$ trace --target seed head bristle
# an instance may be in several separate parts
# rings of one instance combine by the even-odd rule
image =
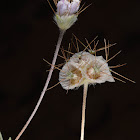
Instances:
[[[107,48],[108,50],[108,58],[109,56],[109,47]],[[109,39],[108,41],[108,45],[106,46],[110,46]]]
[[[69,53],[70,54],[74,55],[75,54],[67,50],[65,50],[61,48],[59,48],[65,52]]]
[[[104,39],[105,49],[105,50],[106,62],[108,59],[108,55],[107,50],[106,39]]]
[[[66,59],[62,56],[58,54],[58,56],[65,60]]]
[[[76,14],[82,10],[85,4],[85,2],[81,7]],[[80,3],[81,3],[81,2],[80,1]]]
[[[62,80],[58,82],[54,85],[48,88],[47,91],[50,90],[60,84],[63,80]]]
[[[73,41],[73,37],[72,35],[71,44],[73,44],[74,47],[77,53],[79,52],[79,48],[77,48]]]
[[[121,53],[121,50],[113,56],[105,62],[107,62],[107,63],[117,56],[117,55]]]
[[[83,9],[80,9],[82,10],[76,13],[78,15],[82,13],[84,11],[90,6],[93,4],[90,4]]]
[[[57,0],[53,0],[53,1],[55,5],[56,7],[57,5]]]
[[[54,14],[56,13],[51,4],[49,0],[47,0],[49,5],[52,10]]]
[[[111,70],[113,68],[117,68],[127,65],[127,63],[123,64],[119,65],[121,64],[114,66],[110,66]]]
[[[64,65],[66,63],[60,63],[62,64],[54,65],[59,68],[60,67]]]
[[[79,52],[79,47],[77,38],[75,38],[76,40],[76,44],[78,52]]]
[[[60,70],[58,71],[62,71],[62,70],[48,62],[47,60],[43,59],[43,60],[49,64],[49,65],[55,67],[53,68]]]
[[[87,44],[90,50],[92,50],[91,46],[90,45],[90,44],[86,38],[85,39]]]
[[[80,42],[80,44],[86,48],[88,46],[85,45],[83,45],[85,44],[81,42],[83,41],[80,41],[73,33],[73,35],[75,38],[76,39]]]
[[[118,43],[113,43],[115,44],[110,44],[107,46],[106,47],[108,49],[113,46],[117,44]],[[105,47],[102,48],[101,48],[95,51],[98,52],[105,49]],[[108,54],[108,56],[109,56],[109,55]]]
[[[137,83],[136,82],[120,74],[112,70],[110,71],[117,75],[133,83]]]
[[[118,78],[108,74],[104,72],[100,72],[103,73],[114,78],[115,79],[124,83],[126,83],[126,82]]]
[[[96,44],[94,40],[94,49],[92,49],[96,52],[98,51],[96,49],[99,42],[99,40],[97,40]]]
[[[72,52],[72,45],[73,44],[69,43],[69,47],[68,51],[71,52]],[[68,58],[70,58],[70,54],[68,52]]]

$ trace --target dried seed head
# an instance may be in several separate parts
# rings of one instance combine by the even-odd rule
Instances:
[[[91,84],[102,83],[103,83],[107,81],[111,82],[115,82],[114,78],[113,78],[109,69],[108,65],[105,60],[102,56],[95,56],[91,54],[88,52],[82,52],[84,51],[77,53],[72,56],[66,64],[65,64],[60,72],[59,76],[59,80],[63,88],[67,90],[69,89],[73,89],[82,85],[85,83]]]
[[[67,62],[63,67],[59,74],[59,81],[61,81],[60,83],[63,88],[67,90],[70,89],[74,89],[74,88],[79,86],[81,82],[82,78],[82,74],[81,70],[78,69],[75,64],[71,62]]]
[[[76,47],[74,43],[75,42],[72,42],[75,47],[75,48],[78,53],[74,53],[64,50],[64,51],[73,55],[74,56],[71,56],[63,67],[61,71],[60,69],[59,79],[60,83],[64,89],[69,90],[69,89],[73,89],[82,85],[92,84],[94,85],[98,83],[105,83],[106,81],[111,82],[115,82],[114,78],[115,79],[124,83],[126,83],[125,81],[118,78],[114,76],[112,76],[111,72],[118,76],[127,80],[133,83],[135,83],[136,82],[132,80],[112,70],[112,68],[117,68],[125,65],[125,64],[114,66],[108,66],[108,62],[110,61],[118,55],[121,51],[120,51],[108,59],[109,53],[109,48],[115,44],[110,44],[106,45],[106,39],[105,42],[105,47],[101,48],[100,48],[96,50],[96,47],[98,43],[98,40],[96,44],[94,41],[94,49],[91,48],[91,44],[95,39],[90,42],[89,44],[87,40],[86,39],[88,47],[87,45],[86,47],[74,34],[76,41],[80,42],[83,47],[84,45],[85,49],[83,51],[79,52],[79,50],[78,43],[76,42],[78,49]],[[105,54],[106,58],[105,60],[102,56],[97,56],[97,52],[101,51],[104,50],[105,50]],[[88,50],[88,52],[85,52],[85,50]],[[89,46],[89,50],[88,48]]]
[[[82,52],[76,53],[71,57],[70,61],[75,63],[75,65],[79,68],[83,68],[87,66],[93,59],[93,55],[89,54],[91,53],[80,51]]]
[[[88,65],[87,70],[86,72],[87,78],[89,81],[89,83],[94,84],[99,83],[103,83],[107,81],[110,82],[115,82],[115,81],[111,74],[108,64],[107,64],[105,59],[101,56],[94,56],[94,60]]]

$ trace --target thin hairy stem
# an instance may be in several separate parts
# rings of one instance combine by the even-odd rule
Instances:
[[[58,54],[59,50],[63,37],[63,36],[65,32],[66,31],[62,31],[61,29],[60,33],[56,47],[55,53],[53,58],[51,68],[48,75],[45,85],[42,92],[41,93],[40,97],[31,115],[26,123],[18,135],[15,140],[19,140],[19,139],[24,132],[25,130],[28,126],[33,118],[39,107],[41,103],[46,91],[48,87],[48,85],[50,81],[54,68]]]
[[[82,111],[82,115],[81,128],[81,136],[80,140],[84,140],[84,133],[85,121],[85,117],[86,103],[87,93],[88,87],[88,83],[85,83],[84,86],[83,94],[83,98]]]

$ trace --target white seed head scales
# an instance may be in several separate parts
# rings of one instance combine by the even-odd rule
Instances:
[[[94,83],[92,84],[96,83],[94,84],[99,83],[103,83],[107,81],[110,82],[115,82],[115,81],[111,74],[108,64],[107,64],[105,59],[101,56],[94,56],[93,62],[92,60],[91,62],[88,66],[86,76],[87,74],[87,79],[89,79],[89,83]]]
[[[115,82],[114,78],[113,78],[109,69],[108,65],[105,60],[102,56],[95,56],[87,52],[78,52],[80,53],[75,53],[70,59],[63,67],[59,74],[59,80],[62,87],[67,90],[72,89],[73,89],[82,85],[86,82],[86,83],[91,84],[103,83],[107,81],[110,82]]]
[[[72,89],[73,89],[79,86],[82,80],[82,73],[80,69],[77,69],[76,65],[74,64],[76,63],[68,62],[63,66],[63,67],[59,74],[59,80],[62,87],[67,90]]]
[[[86,52],[80,51],[82,52],[76,53],[70,58],[71,63],[72,61],[78,66],[76,67],[80,68],[84,66],[87,65],[92,61],[94,56],[87,52]]]
[[[78,0],[74,0],[71,2],[67,0],[60,0],[59,2],[58,0],[57,7],[57,11],[54,17],[54,19],[56,22],[58,26],[61,30],[66,30],[68,29],[76,22],[78,14],[77,16],[75,13],[78,12],[80,4],[80,1]]]

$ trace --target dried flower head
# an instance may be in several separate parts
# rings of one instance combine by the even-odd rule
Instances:
[[[71,50],[71,45],[69,45],[68,50],[61,49],[63,56],[59,55],[60,57],[65,59],[65,63],[62,69],[58,69],[64,64],[60,64],[56,66],[55,67],[55,68],[60,70],[59,77],[59,82],[55,85],[52,87],[48,89],[50,89],[59,84],[60,83],[63,88],[68,91],[69,89],[73,89],[78,87],[82,85],[84,85],[83,92],[83,97],[82,112],[81,131],[81,135],[80,140],[84,140],[84,136],[85,118],[86,102],[88,87],[89,84],[93,84],[94,85],[98,83],[103,83],[107,81],[110,82],[115,82],[114,78],[115,79],[118,80],[124,83],[126,82],[116,77],[112,76],[111,72],[125,79],[134,83],[136,83],[135,82],[123,76],[112,70],[113,68],[117,68],[125,65],[125,64],[114,66],[109,67],[108,64],[108,62],[118,55],[121,51],[120,51],[110,58],[108,60],[109,54],[109,48],[116,44],[109,44],[109,40],[108,42],[108,46],[105,39],[104,41],[105,43],[105,47],[98,49],[96,49],[98,42],[98,40],[96,43],[94,38],[89,44],[86,38],[87,46],[85,45],[75,36],[77,45],[75,45],[72,39],[72,43],[73,45],[77,51],[77,53],[72,53]],[[105,50],[105,55],[106,59],[105,59],[101,56],[97,56],[96,53],[102,50]],[[84,50],[79,52],[78,40],[85,48]],[[92,49],[90,45],[91,45],[92,42],[94,42],[94,48]],[[67,59],[65,53],[66,52],[67,52],[69,57]],[[72,55],[70,58],[69,54],[73,54]],[[45,60],[49,65],[50,63]],[[88,50],[88,52],[85,51]]]
[[[83,77],[82,71],[79,69],[77,67],[74,63],[70,62],[67,62],[63,67],[60,73],[59,74],[59,80],[62,82],[60,82],[63,88],[67,90],[68,89],[72,89],[78,87],[82,81]]]
[[[111,72],[119,76],[134,83],[136,83],[135,82],[119,74],[111,69],[111,68],[120,67],[126,64],[114,66],[109,67],[107,63],[111,60],[121,52],[122,51],[120,51],[112,57],[109,60],[108,57],[109,48],[116,44],[110,44],[106,45],[106,39],[105,42],[105,47],[96,50],[97,43],[94,42],[94,50],[93,48],[92,50],[90,45],[93,41],[86,46],[82,43],[82,46],[83,44],[85,48],[84,51],[78,52],[74,54],[74,53],[64,50],[66,52],[73,54],[66,62],[65,64],[60,71],[59,76],[59,80],[62,87],[67,90],[76,88],[80,86],[85,84],[85,83],[94,85],[98,83],[105,83],[106,81],[111,82],[115,82],[114,78],[115,79],[125,83],[126,82],[116,77],[112,76]],[[97,52],[102,50],[105,50],[106,58],[105,60],[102,56],[97,56],[96,53]],[[85,51],[87,48],[88,52]],[[88,48],[89,46],[89,50]]]
[[[73,89],[76,87],[78,87],[86,83],[90,84],[103,83],[107,81],[111,82],[115,82],[114,78],[112,76],[108,65],[105,60],[102,56],[95,56],[89,53],[90,52],[85,52],[81,51],[81,52],[74,54],[66,64],[65,64],[60,72],[59,76],[59,80],[63,88],[67,90],[69,89]]]
[[[62,87],[66,90],[73,89],[80,87],[81,85],[88,84],[86,85],[90,84],[94,85],[99,83],[99,84],[107,82],[115,82],[115,80],[122,81],[120,82],[126,83],[125,81],[118,78],[112,75],[112,73],[125,79],[133,83],[135,83],[136,82],[132,80],[128,78],[127,78],[122,75],[118,73],[113,70],[112,69],[121,67],[125,65],[126,65],[126,63],[121,65],[120,64],[115,66],[109,66],[108,63],[110,61],[118,55],[121,51],[118,52],[110,58],[108,58],[109,56],[109,48],[115,45],[116,45],[116,43],[112,44],[106,43],[106,40],[104,40],[106,46],[98,49],[96,49],[99,41],[95,42],[95,40],[96,38],[91,41],[89,44],[87,40],[86,39],[87,45],[88,46],[85,45],[74,35],[76,39],[76,44],[77,42],[76,46],[72,40],[72,42],[70,46],[69,44],[68,50],[63,50],[65,49],[61,48],[61,53],[62,51],[63,56],[59,55],[58,56],[66,60],[64,66],[63,63],[56,66],[54,68],[60,70],[59,75],[59,82],[55,85],[54,86],[49,88],[48,90],[51,89],[56,86],[60,83]],[[106,59],[103,58],[103,56],[97,56],[97,52],[101,51],[104,50]],[[79,52],[78,40],[85,48],[84,50]],[[73,45],[77,52],[78,53],[75,53],[71,52],[71,46]],[[94,41],[94,48],[92,49],[90,45],[93,43]],[[67,52],[68,59],[66,56],[65,52]],[[45,60],[49,65],[51,65],[49,62]],[[62,66],[63,65],[62,69],[58,68]],[[71,58],[69,55],[71,55],[72,54]]]
[[[57,8],[56,12],[55,12],[50,3],[49,3],[52,9],[55,14],[54,19],[56,23],[61,30],[66,30],[70,28],[77,20],[78,15],[88,7],[88,6],[83,9],[82,10],[83,5],[81,8],[82,9],[78,9],[80,8],[80,5],[81,1],[79,0],[53,0],[56,7]]]

